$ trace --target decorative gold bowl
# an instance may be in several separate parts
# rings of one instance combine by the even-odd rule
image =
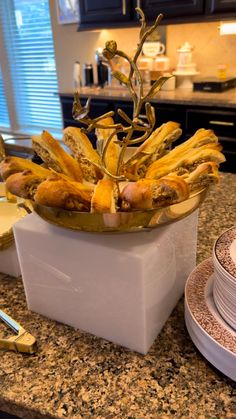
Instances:
[[[69,229],[91,232],[100,233],[108,232],[115,233],[121,233],[134,232],[153,229],[154,228],[175,222],[191,214],[204,200],[207,193],[207,187],[193,194],[185,201],[162,208],[142,211],[108,213],[92,213],[72,211],[43,206],[32,202],[33,209],[40,217],[50,223]]]

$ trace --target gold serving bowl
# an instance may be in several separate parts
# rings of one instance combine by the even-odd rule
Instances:
[[[64,228],[83,231],[99,233],[104,233],[108,232],[115,233],[121,233],[134,232],[153,229],[161,226],[175,222],[189,215],[199,207],[204,200],[207,193],[208,188],[205,188],[191,195],[187,200],[162,208],[146,210],[140,210],[129,212],[105,213],[91,213],[65,210],[41,205],[32,202],[32,206],[35,212],[43,219],[48,222]]]

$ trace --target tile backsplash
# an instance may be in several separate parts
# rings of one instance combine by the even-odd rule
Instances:
[[[200,72],[199,77],[212,76],[217,76],[217,66],[220,64],[227,64],[227,71],[229,76],[236,76],[236,56],[235,52],[236,48],[236,35],[222,36],[219,35],[219,22],[212,22],[210,23],[198,23],[192,24],[170,25],[167,26],[167,54],[170,58],[172,67],[176,67],[178,59],[177,49],[187,40],[194,48],[192,56],[193,56],[193,62],[195,62],[197,66],[197,70]]]

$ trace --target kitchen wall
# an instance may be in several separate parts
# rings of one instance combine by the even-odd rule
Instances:
[[[136,28],[77,32],[77,24],[63,25],[58,24],[55,4],[55,0],[50,0],[50,5],[55,49],[56,63],[58,75],[59,89],[60,92],[69,92],[73,91],[72,77],[73,73],[73,64],[77,59],[81,63],[91,63],[95,64],[94,59],[95,50],[99,47],[103,47],[106,41],[112,39],[116,40],[120,48],[129,53],[133,51],[137,43],[139,30]],[[217,64],[227,64],[229,68],[229,74],[236,76],[236,54],[233,53],[236,49],[236,36],[219,36],[218,26],[220,22],[214,22],[210,23],[203,23],[175,25],[169,25],[160,29],[161,42],[165,39],[165,31],[166,37],[167,54],[171,60],[171,66],[175,67],[177,63],[177,48],[187,41],[194,46],[193,59],[201,76],[212,75],[216,75]]]
[[[236,56],[235,52],[236,48],[236,35],[222,36],[219,35],[219,22],[212,22],[210,23],[197,23],[193,24],[171,25],[167,25],[167,53],[171,60],[171,66],[176,66],[178,57],[176,52],[177,48],[187,41],[194,47],[193,54],[193,60],[197,65],[197,70],[200,72],[199,77],[212,76],[216,76],[217,72],[217,64],[226,64],[228,67],[228,74],[231,75],[236,76]]]

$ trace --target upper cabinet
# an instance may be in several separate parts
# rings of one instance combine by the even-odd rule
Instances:
[[[102,28],[121,27],[134,26],[138,25],[138,16],[135,10],[136,7],[141,7],[145,14],[148,22],[151,24],[159,13],[164,13],[164,18],[161,24],[192,22],[196,21],[201,22],[222,19],[236,18],[236,0],[101,0],[79,0],[80,22],[79,30]]]
[[[234,0],[207,0],[206,3],[206,13],[209,14],[219,14],[224,13],[222,14],[229,13],[236,13],[236,1]]]
[[[159,13],[163,13],[165,18],[188,16],[199,14],[202,14],[204,11],[204,0],[180,0],[176,1],[170,0],[142,0],[141,6],[148,20],[153,20]]]
[[[79,0],[80,22],[82,28],[91,25],[91,26],[102,25],[106,28],[106,24],[109,24],[117,22],[119,23],[126,22],[131,20],[131,12],[130,1],[128,0]]]

